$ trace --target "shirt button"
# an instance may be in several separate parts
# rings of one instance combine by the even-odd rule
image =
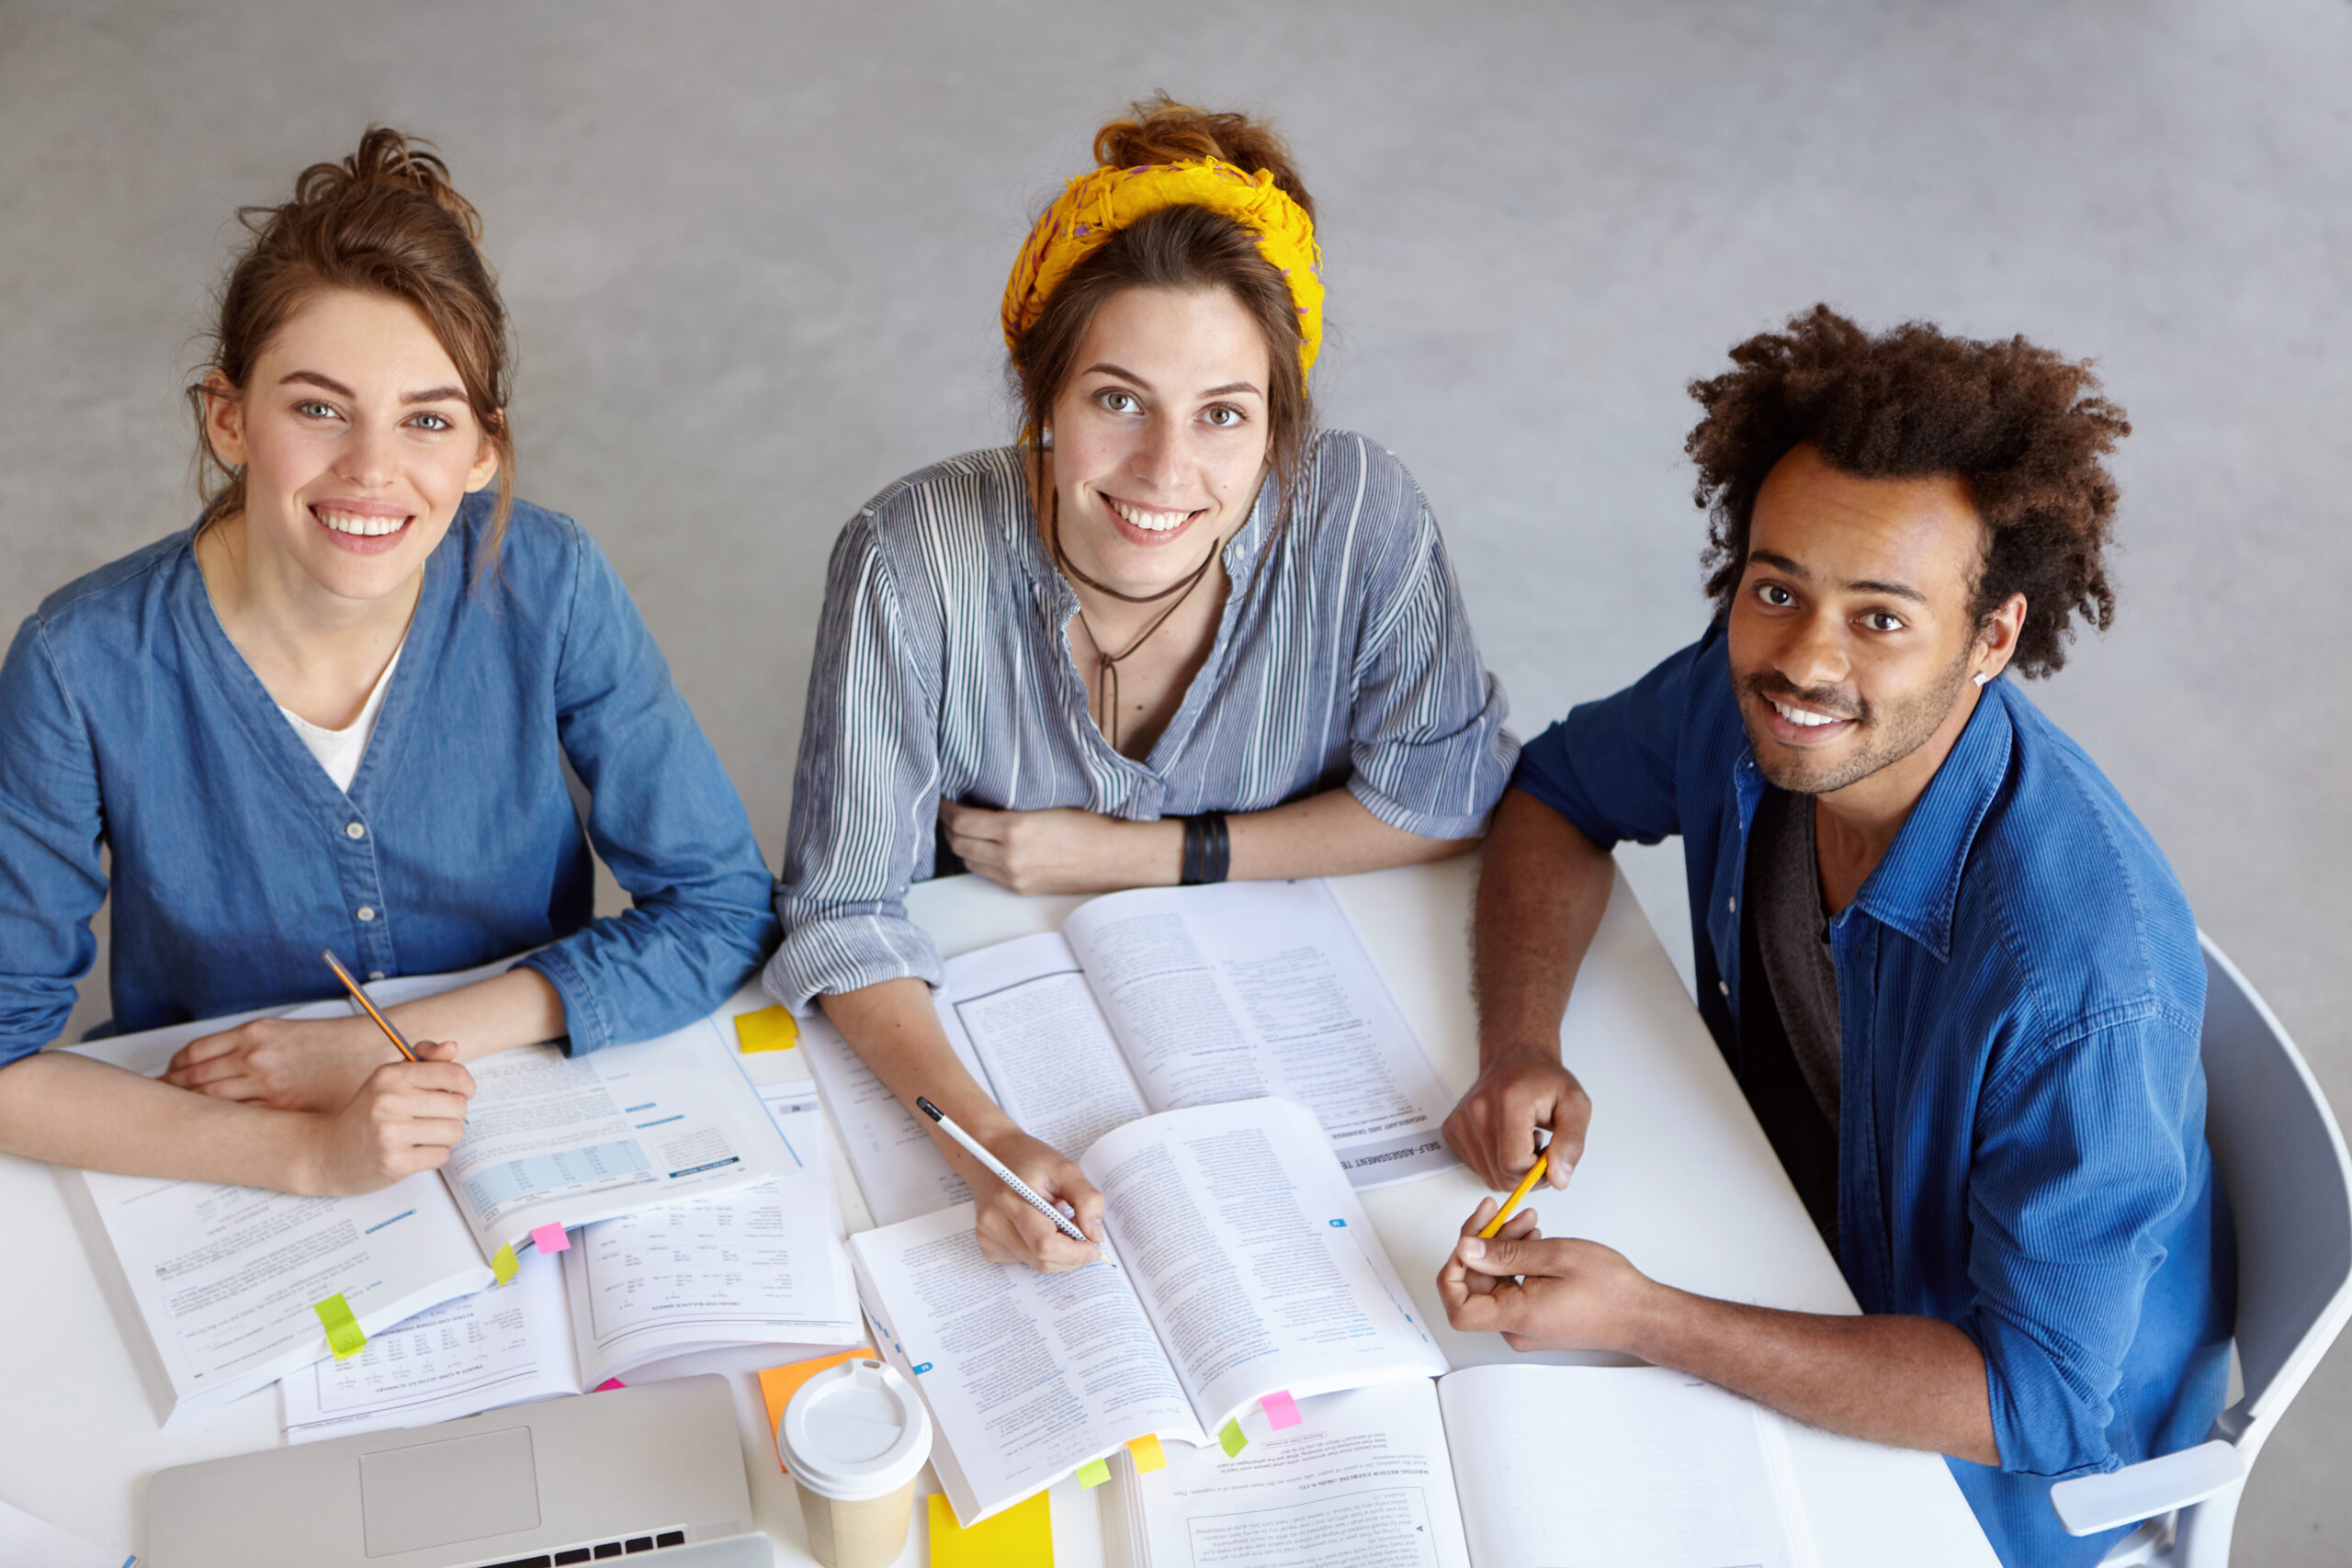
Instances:
[[[362,905],[356,911],[356,918],[363,922],[370,922],[375,919],[377,912],[373,907]]]
[[[1729,994],[1729,989],[1726,980],[1718,979],[1718,991],[1724,996],[1727,998]]]
[[[346,825],[344,830],[347,838],[356,841],[366,837],[366,829],[363,824],[357,821],[353,821]]]
[[[1736,898],[1735,895],[1727,899],[1727,909],[1731,912],[1736,913]]]

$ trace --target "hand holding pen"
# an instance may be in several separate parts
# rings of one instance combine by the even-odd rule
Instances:
[[[471,1074],[457,1060],[454,1043],[410,1043],[366,994],[332,952],[322,954],[362,1010],[400,1053],[403,1060],[377,1067],[347,1103],[318,1119],[310,1190],[334,1194],[372,1190],[415,1173],[442,1167],[461,1136],[474,1083]]]
[[[1048,1273],[1097,1262],[1102,1198],[1075,1164],[1046,1145],[1015,1129],[996,1137],[992,1150],[923,1097],[917,1097],[917,1109],[938,1125],[984,1173],[970,1183],[975,1202],[977,1238],[983,1255],[993,1261],[1023,1263]]]

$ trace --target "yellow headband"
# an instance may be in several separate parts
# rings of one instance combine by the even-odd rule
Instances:
[[[1206,207],[1237,221],[1254,234],[1261,254],[1285,278],[1299,319],[1301,373],[1312,368],[1322,333],[1323,286],[1319,277],[1319,254],[1309,217],[1263,170],[1252,177],[1235,165],[1213,159],[1128,168],[1102,167],[1073,179],[1034,227],[1011,273],[1001,312],[1008,348],[1040,317],[1046,300],[1078,264],[1109,240],[1114,232],[1165,207],[1186,204]]]

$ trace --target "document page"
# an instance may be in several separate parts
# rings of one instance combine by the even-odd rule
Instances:
[[[950,1167],[912,1113],[903,1107],[828,1020],[814,1013],[797,1020],[800,1044],[868,1210],[877,1224],[887,1226],[970,1200],[969,1189]],[[989,1077],[959,1034],[950,1033],[950,1043],[978,1081],[988,1088]]]
[[[322,1360],[288,1375],[280,1384],[281,1421],[288,1445],[390,1428],[403,1428],[458,1418],[510,1404],[582,1393],[565,1303],[562,1269],[559,1259],[525,1253],[517,1275],[505,1285],[448,1302],[372,1337],[360,1354],[344,1362]]]
[[[876,1321],[884,1354],[921,1389],[939,1429],[933,1461],[959,1521],[967,1525],[1045,1488],[1080,1465],[1148,1432],[1194,1444],[1206,1440],[1121,1266],[1108,1261],[1054,1275],[984,1259],[974,1236],[974,1212],[968,1202],[853,1237],[850,1244],[862,1293]]]
[[[547,1045],[519,1047],[469,1065],[477,1084],[465,1134],[442,1173],[488,1256],[549,1223],[578,1226],[700,1193],[728,1190],[776,1176],[785,1156],[718,1025],[706,1017],[670,1035],[571,1057]]]
[[[1081,968],[1061,934],[1048,932],[1010,942],[947,961],[935,1006],[957,1052],[978,1058],[997,1102],[1031,1134],[1074,1159],[1103,1134],[1149,1113]]]
[[[1304,1104],[1319,1119],[1353,1185],[1370,1188],[1458,1165],[1440,1134],[1453,1100],[1327,883],[1239,883],[1113,894],[1080,906],[1064,926],[1151,1108],[1160,1111],[1272,1095]]]
[[[1248,1448],[1228,1459],[1218,1447],[1166,1446],[1164,1467],[1142,1473],[1124,1456],[1117,1466],[1121,1485],[1105,1505],[1105,1540],[1113,1568],[1468,1568],[1469,1559],[1434,1383],[1417,1378],[1300,1401],[1301,1425],[1276,1432],[1252,1433]]]
[[[1297,1396],[1444,1372],[1445,1358],[1408,1309],[1408,1300],[1313,1114],[1288,1101],[1263,1099],[1161,1113],[1117,1129],[1087,1150],[1080,1166],[1105,1195],[1108,1231],[1203,1428],[1211,1432],[1266,1393],[1286,1391]]]
[[[804,1081],[772,1086],[762,1094],[782,1132],[789,1167],[779,1179],[723,1194],[699,1196],[586,1226],[562,1258],[581,1385],[588,1389],[658,1359],[729,1346],[764,1343],[854,1346],[865,1342],[844,1250],[822,1119],[814,1089]]]
[[[1438,1390],[1474,1562],[1481,1564],[1540,1562],[1564,1568],[1815,1568],[1815,1550],[1778,1416],[1699,1380],[1664,1369],[1495,1365],[1464,1370],[1442,1380]]]

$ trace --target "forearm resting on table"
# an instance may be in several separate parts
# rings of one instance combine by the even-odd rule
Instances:
[[[560,993],[539,971],[519,964],[503,974],[458,988],[384,1010],[386,1015],[410,1042],[449,1041],[458,1046],[457,1061],[472,1061],[514,1046],[553,1040],[566,1033],[567,1026]],[[395,1059],[387,1041],[385,1060]],[[373,1021],[362,1020],[362,1025],[373,1032]]]
[[[1507,790],[1495,814],[1483,863],[1475,908],[1475,978],[1482,1068],[1513,1051],[1532,1051],[1556,1061],[1560,1026],[1574,980],[1607,907],[1614,877],[1613,860],[1558,812],[1521,790]]]
[[[1231,852],[1228,876],[1234,880],[1271,880],[1349,874],[1439,860],[1463,852],[1476,843],[1477,839],[1442,840],[1408,832],[1380,821],[1344,786],[1260,812],[1227,816]]]
[[[928,985],[918,978],[897,978],[817,998],[827,1017],[896,1098],[912,1112],[917,1096],[925,1097],[983,1144],[993,1146],[999,1135],[1017,1129],[1014,1122],[980,1087],[951,1049],[934,1010]],[[977,1169],[968,1154],[926,1118],[917,1119],[955,1168],[970,1178]]]
[[[1935,1318],[1898,1315],[1844,1316],[1795,1313],[1724,1302],[1658,1285],[1623,1349],[1651,1362],[1690,1373],[1800,1420],[1828,1430],[1893,1446],[1938,1451],[1982,1464],[1998,1465],[1984,1358],[1974,1342],[1959,1328]]]
[[[293,1190],[310,1190],[317,1179],[310,1168],[319,1119],[311,1113],[270,1110],[189,1092],[101,1062],[51,1050],[0,1067],[0,1147],[17,1155],[77,1168]]]

